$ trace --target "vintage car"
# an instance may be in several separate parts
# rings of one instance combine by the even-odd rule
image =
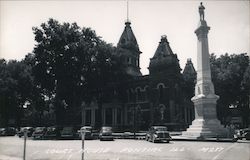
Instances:
[[[113,127],[109,127],[105,126],[106,127],[102,127],[99,134],[99,138],[101,141],[104,140],[114,140],[114,138],[112,134],[113,133],[112,128]]]
[[[18,133],[17,131],[17,135],[21,138],[23,135],[24,137],[24,131],[27,130],[27,136],[30,137],[31,137],[34,131],[34,128],[32,127],[22,127]]]
[[[78,130],[79,139],[82,139],[81,130],[84,130],[85,135],[84,139],[89,140],[94,139],[93,132],[92,133],[93,129],[91,126],[84,126],[83,128],[82,126],[80,130]]]
[[[239,139],[241,140],[245,138],[246,140],[250,140],[250,128],[246,128],[244,129],[240,129],[235,131],[234,138]]]
[[[33,139],[43,139],[47,129],[46,127],[36,127],[32,135]]]
[[[167,127],[163,126],[153,126],[151,127],[150,127],[148,132],[146,134],[145,139],[148,141],[150,141],[154,143],[157,142],[164,141],[168,143],[171,139],[172,140],[168,131],[167,132]]]
[[[73,139],[77,138],[77,132],[75,128],[73,127],[64,127],[60,133],[61,133],[61,139]]]
[[[47,127],[47,130],[44,136],[45,139],[58,139],[60,136],[60,128],[55,126],[49,126],[51,127]]]
[[[0,136],[14,136],[16,133],[16,129],[13,127],[7,127],[5,128],[0,128]]]

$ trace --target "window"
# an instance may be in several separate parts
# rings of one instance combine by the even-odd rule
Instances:
[[[146,87],[145,92],[145,100],[149,100],[149,87]]]
[[[136,59],[136,66],[139,67],[139,61],[140,60]]]
[[[130,64],[131,64],[131,57],[127,57],[127,63]]]
[[[164,90],[163,92],[164,88],[163,90],[163,85],[160,85],[159,88],[159,100],[162,101],[163,100]]]
[[[139,88],[136,89],[137,97],[137,101],[141,101],[142,100],[142,96],[141,89]]]

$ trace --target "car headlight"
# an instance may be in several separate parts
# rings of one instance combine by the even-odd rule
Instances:
[[[156,134],[154,134],[154,137],[157,138],[159,136]]]

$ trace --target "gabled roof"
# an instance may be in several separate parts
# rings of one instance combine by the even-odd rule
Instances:
[[[124,31],[123,32],[118,43],[117,47],[120,48],[118,47],[124,48],[135,49],[135,50],[140,52],[139,49],[139,45],[138,47],[137,41],[130,25],[131,24],[130,22],[126,22],[125,25]]]
[[[191,59],[187,59],[187,62],[183,72],[184,77],[186,75],[192,75],[196,74],[196,72],[192,62]]]
[[[169,43],[166,36],[165,35],[161,37],[161,41],[160,41],[157,49],[153,57],[153,58],[164,57],[169,55],[173,55],[172,49],[170,48]]]

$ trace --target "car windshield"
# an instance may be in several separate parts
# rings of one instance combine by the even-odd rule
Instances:
[[[44,129],[44,127],[37,127],[35,130],[37,132],[45,130]]]
[[[66,127],[62,129],[64,130],[62,131],[67,132],[72,132],[73,131],[73,127]]]
[[[102,131],[107,132],[111,132],[112,130],[112,128],[110,127],[109,127],[102,128]]]
[[[56,128],[54,127],[50,127],[46,130],[53,132],[51,131],[55,131]]]
[[[159,128],[155,128],[156,131],[167,131],[167,128],[163,127]]]

